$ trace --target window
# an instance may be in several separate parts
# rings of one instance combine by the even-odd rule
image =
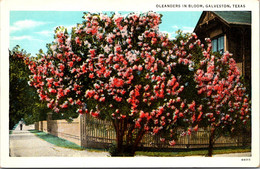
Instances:
[[[224,36],[222,36],[224,35],[220,36],[216,38],[215,37],[212,41],[212,48],[213,52],[217,52],[217,51],[221,53],[222,55],[224,52]]]

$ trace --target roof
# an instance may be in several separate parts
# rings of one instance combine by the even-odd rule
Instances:
[[[214,13],[219,17],[229,24],[238,24],[245,25],[243,24],[250,25],[251,25],[251,12],[249,11],[211,11]]]
[[[213,13],[216,17],[217,18],[222,22],[227,25],[231,26],[232,25],[236,25],[251,26],[251,12],[249,11],[203,11],[203,12],[200,17],[193,31],[196,32],[199,28],[200,23],[202,23],[202,21],[205,16],[207,12],[209,12]]]

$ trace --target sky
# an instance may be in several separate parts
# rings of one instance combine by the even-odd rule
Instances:
[[[68,28],[68,32],[70,32],[72,27],[78,23],[82,23],[83,19],[83,11],[10,11],[10,17],[9,34],[10,36],[9,49],[11,49],[15,46],[18,45],[23,49],[35,56],[41,48],[45,53],[47,49],[46,46],[47,43],[51,43],[54,39],[54,31],[56,27],[60,26],[64,26]],[[179,29],[184,31],[182,32],[192,32],[197,23],[202,12],[198,11],[177,11],[161,12],[157,11],[157,13],[163,14],[162,21],[159,27],[161,32],[168,33],[171,38],[174,38],[176,34],[174,33]],[[129,12],[118,12],[123,15]],[[104,12],[108,14],[111,12]]]

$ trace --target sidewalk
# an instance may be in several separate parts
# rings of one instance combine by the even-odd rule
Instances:
[[[28,131],[28,130],[32,128],[28,126],[27,127],[25,126],[23,130],[16,130],[18,129],[13,130],[12,134],[9,135],[10,141],[10,156],[13,157],[107,157],[109,154],[106,152],[90,152],[86,150],[80,151],[82,150],[75,150],[56,146],[41,139],[36,136]]]

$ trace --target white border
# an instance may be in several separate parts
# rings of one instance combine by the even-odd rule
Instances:
[[[182,2],[175,0],[110,0],[112,1],[100,0],[93,1],[87,0],[64,0],[60,1],[56,0],[0,0],[1,10],[1,55],[0,59],[1,67],[1,79],[0,92],[1,96],[0,100],[1,106],[1,124],[1,151],[0,166],[3,167],[105,167],[103,168],[112,167],[204,167],[259,167],[259,82],[259,2],[256,0],[223,0],[212,0],[206,3],[209,4],[245,4],[247,8],[234,8],[230,9],[220,8],[209,9],[201,8],[156,8],[156,4],[205,4],[204,0],[188,1]],[[9,63],[8,56],[9,34],[9,12],[12,10],[23,10],[70,11],[76,11],[80,10],[85,11],[162,11],[192,11],[215,10],[248,10],[252,11],[252,92],[252,107],[253,111],[252,134],[252,157],[250,157],[250,161],[241,161],[242,157],[212,157],[153,157],[119,158],[105,157],[107,158],[95,157],[79,158],[65,157],[59,157],[55,158],[51,157],[35,157],[31,158],[17,157],[9,157],[9,135],[8,126],[9,80]]]

